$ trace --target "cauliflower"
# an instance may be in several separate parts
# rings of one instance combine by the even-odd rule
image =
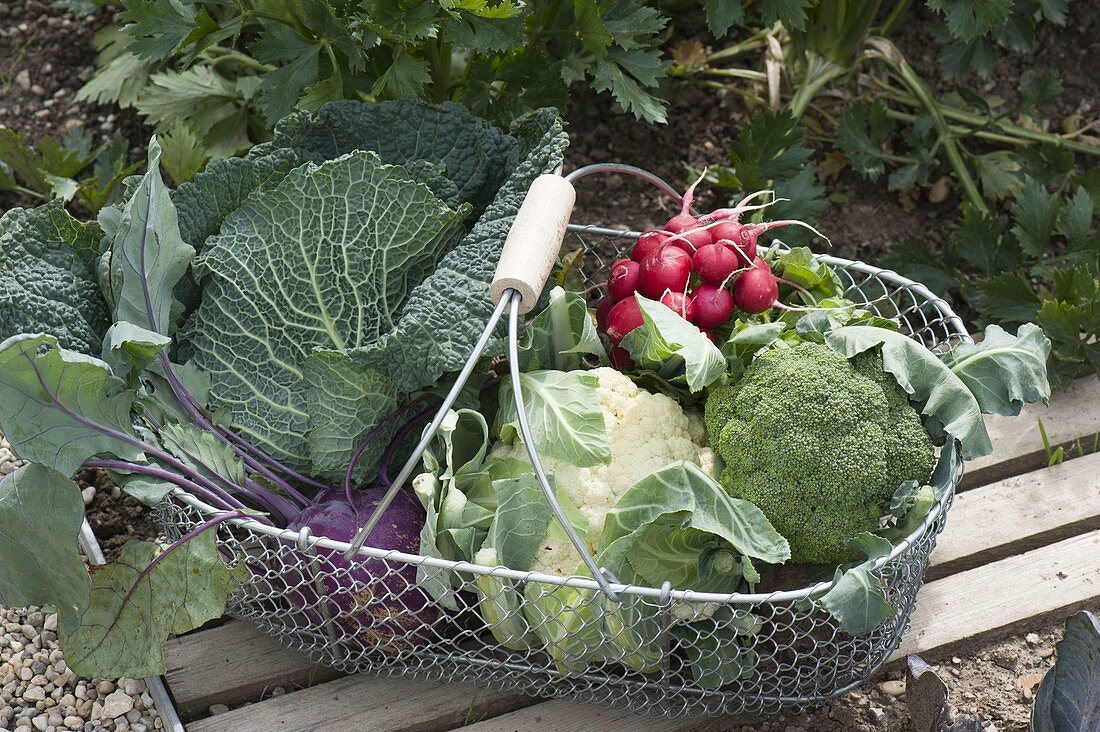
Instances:
[[[773,349],[757,358],[738,383],[712,391],[706,402],[706,422],[712,445],[725,463],[722,484],[731,495],[754,502],[790,543],[792,561],[835,565],[852,559],[847,541],[862,531],[875,532],[895,490],[906,480],[926,481],[935,463],[934,447],[905,391],[883,369],[880,353],[871,350],[848,360],[823,344],[804,343],[789,349]]]
[[[685,412],[676,401],[664,395],[651,393],[635,385],[627,376],[612,368],[600,368],[589,372],[598,378],[598,398],[610,439],[612,459],[609,463],[592,467],[580,468],[560,460],[543,458],[545,470],[553,473],[557,487],[587,520],[586,546],[593,554],[597,551],[606,515],[624,493],[640,479],[673,462],[682,460],[692,462],[711,475],[716,475],[714,454],[709,446],[702,420],[696,415]],[[531,569],[538,572],[562,575],[576,574],[580,558],[570,541],[547,535]],[[498,444],[491,453],[491,458],[513,458],[529,462],[525,446],[518,440],[512,444]]]

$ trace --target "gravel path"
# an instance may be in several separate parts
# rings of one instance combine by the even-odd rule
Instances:
[[[164,728],[143,680],[121,679],[116,682],[100,679],[88,679],[77,676],[66,665],[57,636],[57,615],[45,608],[31,607],[0,610],[0,729],[15,732],[56,732],[80,730],[84,732],[148,732]],[[22,464],[12,453],[8,442],[0,436],[0,475],[8,475]],[[86,506],[93,499],[94,489],[86,489],[84,496]]]

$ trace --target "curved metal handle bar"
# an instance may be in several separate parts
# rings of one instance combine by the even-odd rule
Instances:
[[[451,407],[465,386],[478,360],[486,348],[510,298],[505,297],[499,302],[456,380],[429,426],[397,476],[375,508],[365,525],[358,531],[343,556],[349,563],[354,558],[387,509],[398,492],[404,485],[418,465],[422,456]]]
[[[513,290],[509,299],[511,304],[509,311],[509,359],[513,393],[521,435],[536,476],[547,502],[594,579],[608,598],[614,602],[620,602],[620,598],[612,589],[605,575],[566,516],[550,484],[536,449],[526,414],[520,381],[518,350],[518,325],[521,296]]]
[[[581,167],[565,176],[565,180],[572,183],[586,176],[598,173],[620,173],[635,176],[650,183],[671,197],[678,204],[682,204],[682,196],[668,183],[658,176],[644,169],[630,165],[615,163],[600,163]]]

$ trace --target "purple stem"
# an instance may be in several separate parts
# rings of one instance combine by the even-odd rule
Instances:
[[[433,406],[420,412],[410,419],[392,439],[382,457],[379,479],[379,484],[383,487],[389,487],[392,483],[388,474],[389,465],[402,441],[415,429],[420,426],[438,410],[438,406]]]
[[[353,454],[345,471],[344,484],[345,495],[349,505],[355,505],[352,500],[352,479],[354,470],[366,449],[385,429],[391,421],[397,418],[414,405],[424,400],[428,395],[421,395],[410,402],[400,405],[371,430],[359,444]]]
[[[231,511],[243,508],[241,504],[222,490],[212,491],[176,473],[152,466],[141,465],[121,460],[111,460],[94,459],[85,461],[84,468],[98,468],[136,473],[160,479],[191,491],[220,508]]]
[[[248,453],[253,461],[257,463],[265,463],[272,468],[304,484],[319,490],[331,490],[333,486],[302,474],[280,462],[235,433],[227,427],[218,427],[216,431],[222,436],[230,441],[235,447]]]

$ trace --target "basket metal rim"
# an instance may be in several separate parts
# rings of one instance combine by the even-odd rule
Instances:
[[[617,583],[610,584],[615,592],[639,597],[656,598],[664,602],[690,602],[744,605],[793,602],[826,592],[835,583],[831,579],[804,588],[766,593],[702,593],[687,589],[667,589]],[[389,560],[447,570],[598,591],[601,586],[590,577],[574,576],[566,577],[453,561],[373,547],[362,546],[357,553],[363,558]],[[894,272],[857,261],[815,252],[815,258],[826,263],[877,277],[917,293],[938,311],[961,341],[972,342],[960,318],[946,301],[922,284]],[[950,452],[955,464],[950,467],[940,498],[920,525],[904,539],[897,543],[889,554],[877,560],[871,568],[876,571],[903,554],[928,531],[950,504],[963,472],[963,460],[956,449]],[[292,543],[304,550],[319,548],[345,553],[351,548],[349,543],[312,535],[308,530],[277,529],[249,517],[225,521],[240,528]],[[171,495],[211,518],[226,513],[175,487]],[[639,232],[575,224],[569,224],[568,231],[618,237],[636,237]],[[776,240],[769,248],[776,251],[787,246]],[[942,454],[936,465],[939,472],[943,458]]]

